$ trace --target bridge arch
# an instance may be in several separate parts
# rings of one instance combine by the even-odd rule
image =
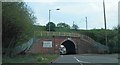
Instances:
[[[66,39],[65,40],[61,42],[61,46],[62,44],[66,49],[66,54],[75,54],[76,52],[76,45],[74,41],[70,38]]]

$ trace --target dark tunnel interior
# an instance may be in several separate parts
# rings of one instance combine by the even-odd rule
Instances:
[[[64,45],[66,49],[66,51],[67,53],[65,54],[76,54],[75,45],[72,41],[68,40],[67,40],[60,45]]]

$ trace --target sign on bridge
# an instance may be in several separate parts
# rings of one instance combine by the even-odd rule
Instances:
[[[43,41],[43,47],[52,47],[52,41]]]

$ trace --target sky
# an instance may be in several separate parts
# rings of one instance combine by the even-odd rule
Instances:
[[[87,17],[87,19],[88,25],[87,23],[88,29],[99,29],[104,28],[104,24],[103,9],[103,0],[24,0],[27,4],[33,11],[35,16],[36,16],[37,20],[36,21],[36,25],[40,25],[45,26],[49,21],[49,10],[51,10],[50,17],[51,15],[51,22],[55,23],[57,26],[57,24],[63,22],[61,23],[65,23],[71,26],[73,25],[73,20],[74,22],[74,24],[78,25],[79,29],[86,29],[86,24],[85,20],[86,21],[85,17]],[[112,28],[118,25],[118,4],[119,0],[104,0],[105,2],[106,11],[107,25],[107,29],[114,29]],[[56,10],[58,8],[61,10]]]

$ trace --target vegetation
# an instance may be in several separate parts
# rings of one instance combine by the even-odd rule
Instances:
[[[27,55],[20,55],[13,57],[8,57],[4,56],[2,60],[3,63],[48,63],[54,60],[58,57],[58,55],[52,54],[31,54]]]
[[[56,28],[55,29],[56,33],[57,31],[61,32],[65,32],[70,31],[70,26],[68,24],[64,23],[58,23]]]
[[[57,27],[63,28],[67,28],[70,29],[70,26],[68,24],[64,23],[59,23],[58,22]]]
[[[73,24],[72,28],[76,30],[79,28],[76,24]]]
[[[52,22],[48,22],[50,23],[46,24],[46,30],[49,31],[50,30],[51,31],[55,31],[55,27],[56,27],[54,23]]]
[[[91,37],[92,38],[96,41],[100,43],[108,46],[111,54],[112,53],[120,52],[118,49],[118,43],[119,45],[118,38],[118,34],[119,36],[118,31],[118,30],[113,29],[115,30],[107,30],[107,45],[105,42],[105,33],[104,35],[105,31],[104,29],[94,29],[92,30],[82,31],[79,33],[84,34]]]
[[[36,19],[34,15],[33,14],[32,10],[23,2],[3,2],[2,5],[2,29],[3,27],[2,36],[2,41],[3,39],[2,44],[3,53],[6,53],[7,55],[11,55],[12,51],[13,48],[18,45],[23,43],[24,42],[28,41],[29,39],[33,37],[33,25]]]

